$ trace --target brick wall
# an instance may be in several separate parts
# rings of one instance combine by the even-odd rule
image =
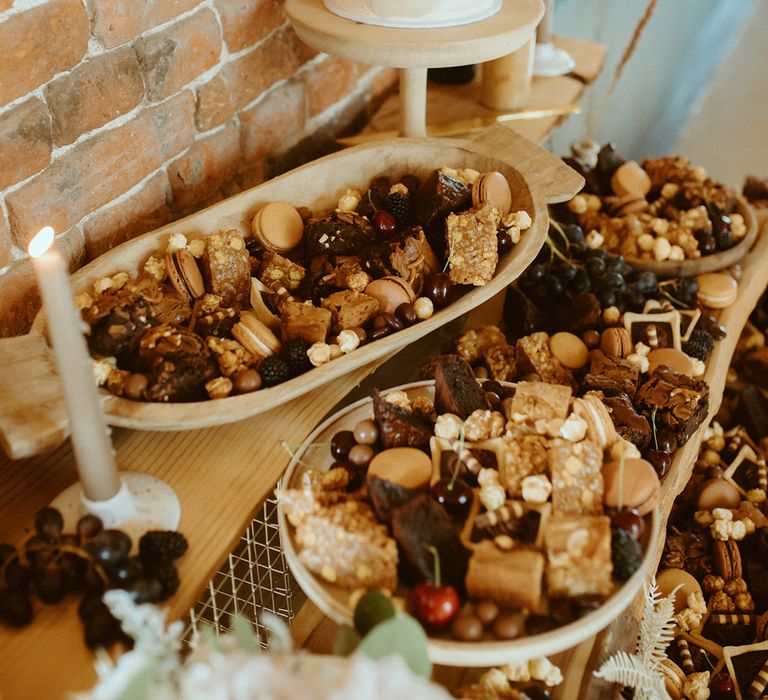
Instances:
[[[318,154],[326,141],[360,115],[395,83],[394,71],[347,62],[315,52],[299,41],[286,19],[281,0],[0,0],[0,337],[25,332],[40,304],[26,250],[29,239],[45,224],[55,227],[58,242],[74,270],[117,244],[261,182],[279,170]]]

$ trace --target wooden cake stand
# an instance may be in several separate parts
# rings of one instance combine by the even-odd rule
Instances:
[[[363,24],[339,17],[325,8],[322,0],[286,0],[285,9],[299,38],[314,49],[339,57],[368,64],[400,68],[401,115],[400,132],[403,136],[417,137],[426,136],[426,99],[427,69],[463,65],[493,60],[520,49],[531,39],[544,11],[543,0],[506,0],[499,12],[485,20],[454,27],[427,29],[400,29]]]

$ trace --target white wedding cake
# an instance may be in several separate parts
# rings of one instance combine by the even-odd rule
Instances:
[[[381,26],[399,28],[439,28],[466,24],[486,19],[501,9],[503,0],[324,0],[325,7],[335,14],[354,21]]]

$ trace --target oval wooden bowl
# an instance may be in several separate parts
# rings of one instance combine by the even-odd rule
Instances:
[[[383,173],[395,178],[411,171],[423,177],[442,166],[473,168],[479,171],[499,170],[506,176],[512,188],[515,208],[527,210],[533,222],[511,253],[501,260],[490,283],[473,289],[428,320],[364,346],[329,363],[272,388],[216,400],[167,404],[127,400],[102,390],[104,411],[109,424],[128,428],[154,430],[184,430],[233,422],[274,408],[332,380],[342,380],[348,372],[394,352],[481,304],[517,278],[534,258],[546,238],[548,226],[547,204],[569,199],[582,187],[583,179],[554,156],[505,127],[493,127],[473,140],[435,139],[396,139],[355,147],[312,162],[179,221],[122,244],[80,269],[71,279],[76,292],[91,291],[94,280],[123,271],[135,276],[149,255],[165,250],[169,233],[178,232],[193,240],[222,230],[235,229],[250,237],[253,214],[268,201],[280,200],[319,211],[335,208],[339,196],[348,188],[362,188],[374,177]],[[45,329],[41,313],[34,323],[39,330]]]
[[[700,274],[724,269],[738,262],[751,248],[755,241],[758,230],[757,218],[753,209],[745,199],[738,194],[736,212],[743,216],[746,228],[746,234],[735,246],[724,251],[694,259],[679,261],[660,261],[626,257],[627,262],[637,269],[652,271],[660,277],[694,276]]]
[[[638,570],[597,609],[572,622],[542,634],[525,636],[514,640],[465,642],[447,638],[430,637],[427,642],[431,662],[445,665],[483,667],[520,661],[540,656],[547,656],[573,647],[608,626],[631,604],[641,586],[659,543],[660,532],[658,511],[654,511],[646,521],[646,533],[642,543],[644,554],[642,563]],[[327,471],[332,462],[327,448],[311,449],[312,444],[327,444],[338,430],[351,430],[359,421],[373,417],[372,399],[364,398],[334,414],[312,432],[292,458],[279,488],[297,487],[303,470],[309,467]],[[282,547],[293,576],[310,599],[326,615],[339,624],[352,624],[353,611],[348,602],[351,593],[319,579],[300,562],[293,538],[293,529],[288,522],[278,496],[278,522]],[[430,380],[395,387],[385,392],[405,390],[412,399],[418,396],[434,397],[434,383]]]

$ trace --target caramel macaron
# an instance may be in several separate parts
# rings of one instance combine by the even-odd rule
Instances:
[[[252,231],[257,240],[268,250],[278,253],[284,253],[293,249],[301,242],[304,231],[304,222],[300,213],[294,206],[284,202],[275,201],[264,205],[255,215],[252,222]]]
[[[366,286],[364,293],[378,300],[380,304],[379,312],[385,312],[394,313],[399,305],[405,303],[414,303],[416,296],[412,288],[403,278],[395,276],[386,276],[381,278],[374,280]]]
[[[658,661],[657,667],[660,671],[664,680],[665,689],[671,700],[683,700],[684,696],[684,685],[686,678],[686,674],[675,662],[666,657]]]
[[[573,412],[587,423],[587,437],[598,445],[603,450],[614,444],[618,438],[618,435],[609,411],[598,397],[587,395],[573,400]]]
[[[656,367],[663,365],[668,367],[676,372],[687,376],[692,377],[694,372],[694,362],[687,354],[674,348],[659,348],[651,351],[647,357],[649,365],[648,373],[652,374]]]
[[[241,313],[239,321],[232,328],[232,336],[255,357],[264,358],[274,355],[280,351],[281,345],[278,339],[266,325],[259,320],[255,313],[246,311]]]
[[[629,332],[623,327],[613,327],[604,329],[601,335],[600,346],[601,351],[606,355],[616,358],[623,358],[632,353],[633,348],[631,338]]]
[[[741,495],[735,485],[724,479],[709,479],[701,487],[697,500],[697,510],[710,512],[716,508],[735,509],[739,508],[741,501]]]
[[[706,306],[716,309],[726,308],[733,304],[736,299],[738,292],[738,283],[730,274],[718,272],[700,274],[697,278],[699,285],[697,296],[700,302]]]
[[[611,188],[617,196],[622,197],[630,195],[639,196],[644,198],[649,192],[651,188],[651,179],[647,172],[635,161],[626,161],[615,170],[611,178]]]
[[[181,249],[173,252],[166,253],[165,260],[169,279],[172,285],[183,298],[188,301],[202,297],[205,293],[204,281],[196,260],[192,254],[186,249]]]
[[[620,460],[611,461],[603,465],[604,495],[604,504],[610,508],[624,507],[637,509],[641,516],[651,512],[658,502],[660,494],[660,481],[654,468],[647,460],[636,458],[624,459],[623,470],[623,475]]]
[[[665,596],[670,594],[675,590],[674,607],[675,613],[679,613],[682,610],[688,607],[687,598],[692,593],[703,594],[701,586],[695,577],[688,572],[681,568],[675,568],[673,567],[664,569],[658,572],[656,578],[656,583],[660,593]]]
[[[589,355],[589,350],[586,344],[577,336],[568,332],[558,332],[551,336],[549,342],[550,351],[555,358],[565,367],[569,369],[580,369],[586,365]]]
[[[421,450],[410,447],[397,447],[383,450],[375,455],[368,466],[367,477],[370,478],[374,477],[395,483],[407,489],[416,490],[426,488],[431,480],[433,467],[431,458]]]
[[[506,215],[511,211],[512,205],[512,193],[508,182],[505,176],[501,173],[497,171],[491,171],[482,174],[474,182],[472,188],[472,198],[473,206],[480,207],[486,204],[490,204],[496,207],[501,211],[502,215]]]

